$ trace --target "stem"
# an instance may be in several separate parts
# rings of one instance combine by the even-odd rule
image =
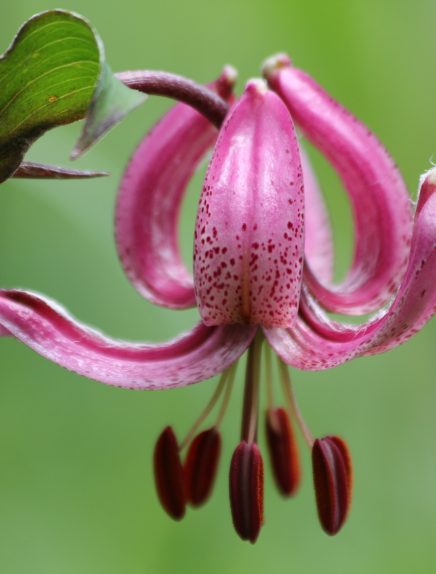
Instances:
[[[261,331],[258,331],[253,343],[250,345],[248,353],[246,371],[243,412],[241,431],[241,439],[249,443],[256,443],[257,433],[258,405],[259,401],[259,378],[260,370],[261,348],[263,337]]]
[[[298,406],[292,385],[287,365],[278,357],[278,363],[280,372],[280,376],[285,397],[290,415],[295,418],[299,426],[305,440],[310,449],[313,447],[314,439],[311,432],[304,419]]]
[[[221,376],[217,386],[211,398],[203,411],[194,423],[187,434],[183,440],[179,445],[179,451],[183,450],[191,441],[200,426],[208,416],[214,407],[222,393],[226,382],[228,378],[231,367],[223,372]]]
[[[233,386],[235,375],[237,363],[235,363],[230,367],[228,379],[226,384],[223,401],[220,408],[215,424],[215,428],[218,429],[223,419],[227,409],[230,399],[233,388]]]
[[[138,70],[136,71],[126,71],[117,73],[116,77],[129,87],[148,94],[159,95],[175,99],[191,106],[203,115],[219,129],[228,111],[229,107],[227,103],[218,95],[210,89],[191,80],[175,74],[160,71]]]
[[[181,76],[167,72],[142,70],[120,72],[116,74],[117,78],[130,88],[152,95],[159,95],[175,99],[191,106],[213,123],[219,129],[230,107],[225,100],[230,97],[237,75],[236,71],[230,66],[226,66],[220,76],[214,83],[215,92],[209,88]],[[48,179],[74,179],[98,177],[109,175],[105,172],[72,170],[49,165],[23,161],[11,177],[17,178]]]

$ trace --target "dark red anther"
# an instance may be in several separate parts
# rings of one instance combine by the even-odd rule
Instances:
[[[352,484],[352,471],[351,460],[348,448],[345,442],[337,436],[329,436],[315,440],[312,451],[312,459],[314,482],[319,519],[323,528],[327,534],[334,535],[341,529],[347,517],[351,502]]]
[[[230,468],[230,499],[233,523],[238,534],[244,540],[248,540],[253,544],[256,540],[263,522],[263,487],[264,483],[263,470],[263,462],[261,454],[256,444],[243,441],[238,446],[233,455]]]
[[[190,445],[184,467],[185,477],[186,496],[189,503],[193,506],[199,506],[206,502],[211,493],[215,478],[221,450],[221,437],[218,431],[214,427],[202,432],[196,436]]]
[[[172,428],[168,426],[163,431],[159,437],[154,450],[154,467],[156,487],[160,502],[168,514],[175,520],[179,520],[184,516],[186,503],[184,488],[184,481],[183,468],[180,460],[178,444]]]
[[[298,488],[300,481],[300,467],[298,449],[294,434],[287,412],[282,408],[269,408],[266,413],[266,434],[273,474],[278,488],[284,496],[290,496],[294,495]]]

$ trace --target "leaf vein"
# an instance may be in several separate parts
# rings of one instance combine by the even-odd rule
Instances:
[[[11,135],[19,129],[19,127],[35,114],[39,112],[43,109],[51,105],[51,103],[45,103],[45,104],[34,110],[19,122],[8,135]],[[94,87],[91,83],[90,85],[72,91],[58,98],[57,102],[73,95],[82,91],[91,89]],[[57,124],[52,124],[55,125]]]
[[[28,82],[17,92],[14,95],[0,110],[0,118],[4,113],[17,98],[30,86],[42,78],[47,76],[61,69],[65,69],[69,67],[84,63],[96,64],[96,62],[89,60],[80,60],[73,62],[56,67],[34,78]]]

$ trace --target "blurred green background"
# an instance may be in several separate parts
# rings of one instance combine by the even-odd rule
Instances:
[[[336,433],[349,440],[355,467],[354,505],[347,526],[335,539],[327,538],[318,525],[311,482],[308,452],[303,448],[304,484],[295,500],[283,501],[276,493],[267,467],[265,504],[266,522],[256,546],[241,542],[232,529],[227,496],[227,466],[238,437],[242,391],[242,371],[223,427],[225,446],[215,494],[205,509],[190,512],[180,524],[170,521],[159,506],[154,493],[151,460],[155,438],[166,424],[173,424],[180,436],[184,434],[212,392],[211,382],[169,392],[129,392],[93,383],[51,364],[13,340],[0,340],[0,572],[7,574],[130,574],[276,572],[428,573],[435,571],[436,487],[436,324],[435,320],[409,343],[383,356],[358,360],[326,373],[293,373],[302,410],[316,435]],[[414,197],[419,174],[429,168],[435,149],[435,106],[436,4],[431,0],[393,1],[225,0],[213,3],[198,0],[114,3],[80,0],[61,5],[89,17],[106,43],[108,59],[113,69],[156,68],[182,73],[204,82],[214,78],[226,62],[240,69],[240,88],[251,75],[257,75],[262,59],[278,51],[285,51],[376,132],[396,159]],[[152,98],[79,162],[78,166],[111,170],[111,179],[75,182],[11,181],[2,186],[0,197],[0,285],[33,288],[59,300],[80,318],[116,336],[134,339],[164,340],[196,321],[196,312],[172,312],[152,307],[138,296],[121,272],[113,242],[113,203],[123,166],[144,132],[169,104]],[[339,274],[343,272],[353,250],[349,208],[335,176],[321,157],[313,154],[334,224]],[[50,132],[31,150],[31,159],[65,164],[80,127],[76,125]],[[55,6],[44,1],[17,0],[1,12],[1,47],[5,50],[18,26],[32,14]],[[192,184],[181,228],[183,249],[189,261],[195,208],[202,174]]]

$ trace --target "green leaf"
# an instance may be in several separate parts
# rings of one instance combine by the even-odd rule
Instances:
[[[73,153],[73,157],[78,157],[129,111],[144,101],[145,96],[124,86],[111,72],[105,61],[103,45],[99,37],[88,21],[76,14],[59,10],[53,10],[36,15],[26,22],[18,32],[12,44],[0,60],[0,182],[11,176],[18,167],[30,145],[48,129],[87,117],[83,133]]]

